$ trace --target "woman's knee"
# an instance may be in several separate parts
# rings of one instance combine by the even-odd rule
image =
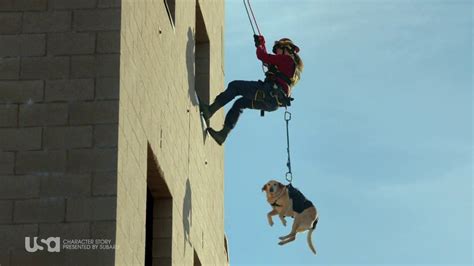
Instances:
[[[231,81],[228,85],[224,93],[226,95],[233,98],[234,97],[237,95],[238,95],[239,87],[239,81]]]
[[[235,109],[236,109],[240,110],[251,107],[249,105],[251,102],[251,100],[242,97],[242,98],[237,99],[234,103],[232,108]]]
[[[227,90],[228,89],[232,90],[236,90],[240,87],[239,83],[240,85],[241,81],[235,80],[230,82],[229,82]]]
[[[234,80],[228,83],[228,87],[236,87],[234,86],[238,85],[239,81],[238,80]]]

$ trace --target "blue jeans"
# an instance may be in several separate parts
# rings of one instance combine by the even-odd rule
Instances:
[[[237,80],[229,83],[227,89],[216,97],[215,101],[219,103],[222,107],[238,96],[242,96],[234,102],[232,107],[226,115],[225,119],[224,126],[233,129],[238,121],[240,115],[244,109],[255,109],[267,111],[269,112],[277,110],[279,106],[276,100],[270,96],[270,93],[273,89],[273,83],[258,81],[243,81]]]

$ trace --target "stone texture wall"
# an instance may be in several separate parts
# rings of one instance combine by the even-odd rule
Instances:
[[[225,248],[224,219],[223,149],[205,134],[195,98],[196,13],[201,11],[210,45],[210,72],[209,89],[212,100],[224,87],[223,57],[224,4],[221,0],[199,1],[190,0],[176,1],[174,20],[169,17],[163,1],[141,1],[123,0],[122,8],[119,138],[117,219],[117,243],[122,250],[116,253],[116,263],[123,265],[143,265],[146,233],[143,226],[146,218],[147,179],[161,176],[171,195],[172,207],[172,221],[169,225],[171,233],[171,261],[173,265],[193,265],[195,252],[202,265],[227,265],[227,255]],[[147,163],[148,159],[155,161],[159,175],[149,175]],[[166,254],[161,254],[159,250],[153,253],[155,261],[166,258]],[[213,123],[223,123],[222,110],[213,119]]]
[[[113,265],[115,257],[114,251],[73,251],[63,250],[59,253],[40,251],[29,253],[25,250],[25,237],[47,238],[52,237],[87,239],[107,238],[115,242],[116,224],[116,202],[119,88],[120,44],[120,1],[100,0],[0,0],[0,262],[1,266],[18,265],[92,265]]]

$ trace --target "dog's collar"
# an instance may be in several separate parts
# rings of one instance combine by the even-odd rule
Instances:
[[[274,202],[270,204],[272,207],[283,207],[276,202],[282,197],[282,196],[284,192],[284,189],[288,188],[285,186],[282,190],[278,197],[277,198]]]
[[[277,204],[277,200],[270,205],[273,207],[283,207],[281,205]]]

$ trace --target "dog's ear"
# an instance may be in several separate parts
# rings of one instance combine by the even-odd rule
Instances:
[[[278,183],[279,188],[281,189],[285,187],[282,183]]]
[[[262,188],[262,191],[265,191],[267,186],[267,184],[264,184]]]

